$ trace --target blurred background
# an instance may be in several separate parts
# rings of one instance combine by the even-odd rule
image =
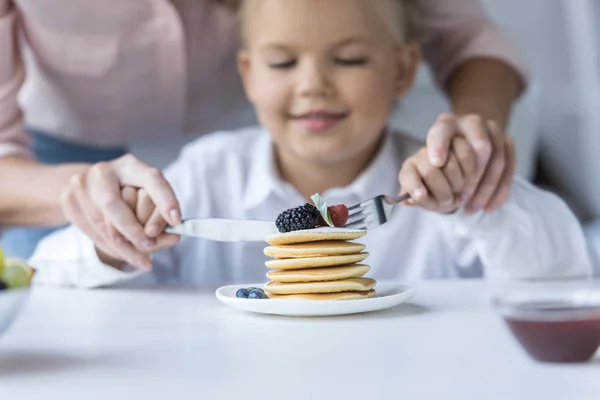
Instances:
[[[528,92],[523,95],[514,111],[508,132],[515,137],[517,145],[519,174],[559,193],[570,205],[579,217],[585,221],[600,216],[600,194],[594,186],[596,171],[600,171],[600,158],[596,156],[596,149],[600,150],[600,116],[598,112],[600,97],[598,53],[600,43],[596,30],[599,2],[594,0],[486,0],[485,4],[491,17],[515,42],[529,63],[532,79]],[[409,121],[410,131],[423,132],[436,113],[447,108],[445,101],[436,91],[428,74],[424,71],[410,104],[398,113],[398,120]]]

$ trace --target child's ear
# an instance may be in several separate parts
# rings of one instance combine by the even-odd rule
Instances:
[[[241,50],[238,54],[237,59],[238,71],[242,80],[246,96],[252,103],[253,99],[252,93],[253,93],[251,81],[251,76],[250,72],[251,64],[250,57],[247,51]]]
[[[417,75],[421,59],[421,51],[418,43],[410,43],[399,48],[398,49],[397,59],[398,63],[398,71],[396,81],[396,94],[398,98],[402,98],[411,90]]]

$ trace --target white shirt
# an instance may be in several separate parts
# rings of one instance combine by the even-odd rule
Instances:
[[[368,275],[376,279],[410,280],[485,276],[496,279],[587,276],[591,274],[590,261],[580,223],[561,199],[518,178],[514,183],[509,201],[503,208],[493,213],[468,216],[460,211],[452,215],[443,215],[416,207],[398,206],[389,222],[371,231],[358,241],[365,244],[370,255],[366,261],[372,268]],[[180,202],[184,218],[197,217],[272,220],[283,210],[304,204],[306,200],[290,185],[280,178],[275,167],[270,135],[259,128],[248,128],[241,131],[217,133],[197,140],[183,149],[181,155],[165,172]],[[75,227],[69,227],[42,240],[29,262],[38,269],[37,282],[84,287],[96,287],[120,283],[133,284],[201,284],[210,285],[265,282],[267,269],[263,263],[268,259],[262,252],[267,242],[223,243],[185,237],[173,248],[155,253],[153,257],[153,271],[148,273],[122,272],[102,264],[96,255],[92,241]],[[380,194],[395,195],[399,193],[398,173],[403,161],[422,145],[397,132],[389,132],[378,154],[369,167],[349,187],[332,189],[322,194],[329,204],[352,205]]]

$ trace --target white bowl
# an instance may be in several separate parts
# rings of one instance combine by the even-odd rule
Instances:
[[[29,287],[24,289],[6,290],[0,291],[0,336],[9,328],[21,311],[29,296],[30,291]]]

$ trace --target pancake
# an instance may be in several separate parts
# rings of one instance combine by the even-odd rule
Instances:
[[[351,265],[335,267],[318,268],[314,268],[295,270],[281,270],[271,271],[267,273],[267,277],[274,282],[294,283],[299,282],[311,282],[330,281],[361,277],[367,273],[370,269],[369,265],[359,264]]]
[[[367,247],[363,244],[334,240],[324,241],[304,243],[289,245],[271,246],[264,249],[264,254],[273,258],[296,258],[317,257],[354,254],[362,252]]]
[[[369,290],[360,292],[356,291],[352,291],[333,293],[325,293],[303,294],[282,295],[270,294],[269,292],[268,297],[271,299],[294,299],[317,300],[356,300],[370,298],[374,297],[375,290]]]
[[[295,231],[270,235],[266,237],[266,242],[274,246],[278,246],[294,244],[312,242],[330,240],[354,240],[362,237],[366,235],[366,231],[341,228],[336,228],[327,227],[323,228],[319,228],[306,230]]]
[[[363,252],[358,254],[335,256],[301,258],[279,259],[266,261],[265,264],[268,268],[279,270],[287,270],[311,268],[328,267],[347,265],[361,262],[367,258],[369,253]]]
[[[321,282],[290,283],[270,282],[264,286],[264,290],[271,294],[289,295],[290,294],[323,293],[332,293],[352,291],[369,291],[376,285],[376,281],[369,278],[351,278],[342,280]]]

